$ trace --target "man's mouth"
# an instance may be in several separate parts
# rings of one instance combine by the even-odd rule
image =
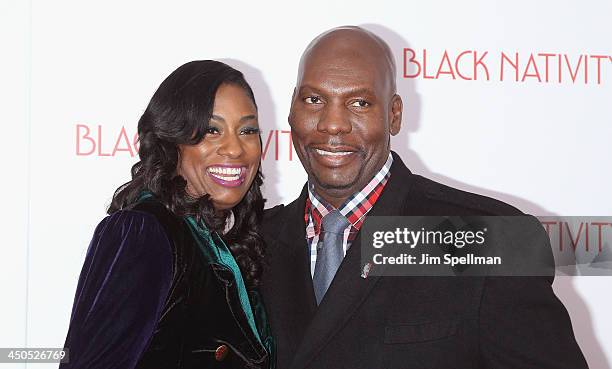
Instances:
[[[322,165],[330,168],[343,166],[352,162],[357,157],[358,151],[350,146],[338,146],[334,147],[328,146],[318,146],[316,147],[311,147],[314,159]]]
[[[327,156],[344,156],[352,154],[355,151],[331,151],[320,149],[315,149],[315,152],[320,155]]]
[[[238,186],[244,182],[246,175],[247,168],[244,166],[218,165],[216,166],[211,166],[207,168],[207,172],[210,177],[217,183],[229,187],[233,187]]]

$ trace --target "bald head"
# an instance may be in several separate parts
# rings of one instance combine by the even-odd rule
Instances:
[[[301,58],[297,81],[292,100],[289,119],[294,147],[316,192],[330,204],[337,208],[353,194],[361,190],[383,166],[388,158],[390,150],[390,136],[398,133],[401,125],[402,107],[401,97],[395,93],[395,68],[391,51],[384,41],[370,32],[358,27],[339,27],[324,33],[311,42]]]
[[[319,63],[326,64],[345,61],[348,59],[365,61],[375,71],[379,78],[383,78],[388,85],[389,93],[394,94],[396,90],[395,78],[396,70],[394,59],[391,50],[385,41],[375,34],[360,27],[354,26],[342,26],[324,32],[311,41],[302,55],[299,66],[298,75],[298,85],[304,74],[306,68],[318,67]]]

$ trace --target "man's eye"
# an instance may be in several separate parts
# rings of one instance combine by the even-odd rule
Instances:
[[[319,104],[321,103],[321,99],[319,97],[313,96],[309,96],[304,99],[304,101],[308,104]]]
[[[351,103],[350,105],[354,107],[358,107],[362,108],[369,107],[371,104],[369,102],[359,99],[361,100],[357,100]]]
[[[259,134],[260,132],[259,128],[251,127],[247,127],[243,129],[242,129],[240,133],[242,135]]]
[[[206,135],[213,134],[217,134],[219,133],[219,129],[215,127],[208,127],[206,130]]]

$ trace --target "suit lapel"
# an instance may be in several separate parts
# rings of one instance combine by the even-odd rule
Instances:
[[[380,277],[372,276],[361,278],[361,231],[354,240],[328,290],[306,331],[290,368],[301,369],[307,365],[325,345],[342,327],[353,315],[378,281]],[[391,176],[380,197],[367,216],[365,222],[372,216],[397,215],[402,214],[403,201],[406,197],[405,193],[409,190],[409,180],[411,174],[401,161],[398,156],[394,154],[394,160],[391,170]],[[312,290],[312,280],[310,284]]]
[[[291,255],[297,262],[284,264],[294,276],[295,275],[299,285],[290,285],[289,288],[296,288],[294,292],[303,298],[303,306],[308,308],[313,314],[316,309],[316,300],[310,270],[310,265],[311,257],[306,238],[306,225],[304,219],[304,210],[307,196],[308,196],[307,186],[305,185],[299,198],[294,202],[288,206],[288,216],[284,226],[280,233],[279,239],[284,251]],[[303,293],[305,290],[309,293]],[[304,290],[297,288],[305,288]]]
[[[306,186],[298,199],[286,207],[283,211],[284,221],[278,230],[273,230],[275,234],[270,234],[269,239],[275,239],[275,244],[272,252],[273,258],[269,264],[271,268],[264,273],[266,282],[264,287],[267,291],[265,303],[268,309],[276,311],[275,316],[279,317],[274,329],[280,343],[285,346],[282,351],[287,353],[288,357],[277,358],[287,364],[301,341],[304,334],[315,313],[316,307],[316,301],[310,271],[310,253],[308,249],[305,233],[304,210],[307,193]]]

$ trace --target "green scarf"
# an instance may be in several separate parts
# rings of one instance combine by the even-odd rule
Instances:
[[[210,231],[202,221],[198,222],[193,216],[187,216],[183,218],[189,227],[196,242],[206,259],[212,263],[216,263],[225,267],[231,271],[235,279],[242,308],[247,318],[250,327],[258,341],[262,342],[258,331],[246,288],[241,272],[237,263],[227,246],[219,236],[213,237]],[[149,198],[155,198],[151,192],[145,191],[139,196],[139,202]]]
[[[239,297],[243,310],[246,314],[249,325],[260,344],[262,342],[257,329],[253,312],[242,275],[238,265],[229,249],[219,236],[213,237],[208,229],[203,222],[197,222],[193,216],[188,216],[184,218],[188,225],[200,249],[208,260],[224,266],[232,272],[238,289]]]

